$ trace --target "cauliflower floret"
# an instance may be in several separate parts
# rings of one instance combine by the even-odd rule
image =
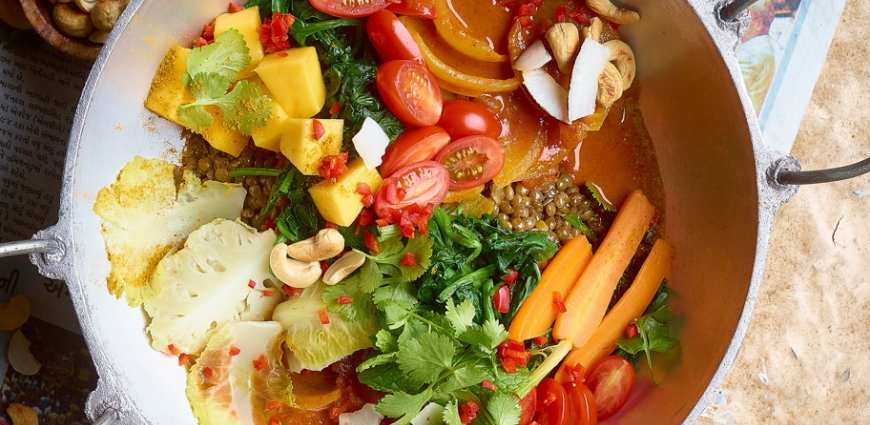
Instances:
[[[209,181],[204,184],[191,172],[185,172],[182,187],[176,192],[174,174],[174,165],[160,159],[147,159],[137,156],[122,169],[117,182],[99,191],[93,210],[103,220],[101,232],[105,240],[109,260],[112,266],[108,279],[108,290],[118,298],[126,292],[126,300],[130,306],[138,306],[160,293],[161,289],[151,278],[156,264],[171,250],[182,242],[191,231],[217,218],[235,219],[239,217],[243,206],[246,190],[239,185]]]
[[[156,285],[163,288],[162,292],[143,306],[152,319],[147,331],[151,334],[153,349],[167,353],[170,343],[183,353],[198,354],[203,350],[212,334],[226,323],[244,321],[260,321],[268,319],[276,305],[285,299],[281,289],[275,289],[269,269],[269,256],[276,237],[273,231],[259,233],[240,222],[218,219],[192,232],[182,248],[172,252],[159,262],[153,276]]]

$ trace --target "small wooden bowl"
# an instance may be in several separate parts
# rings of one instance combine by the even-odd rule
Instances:
[[[39,36],[51,45],[66,54],[73,57],[89,61],[94,61],[97,57],[102,47],[101,44],[94,43],[85,38],[82,39],[70,37],[60,31],[53,19],[51,9],[52,5],[44,0],[20,0],[22,7],[27,18]]]

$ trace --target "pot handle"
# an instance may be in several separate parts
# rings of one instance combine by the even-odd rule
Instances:
[[[732,22],[736,21],[741,12],[747,9],[752,4],[757,2],[759,0],[735,0],[723,7],[720,11],[720,17],[723,21],[728,22]]]
[[[772,177],[775,182],[781,185],[802,185],[828,183],[853,178],[870,172],[870,157],[859,162],[845,166],[827,169],[808,171],[801,171],[799,164],[796,165],[797,170],[789,169],[797,163],[795,161],[788,164],[784,163],[779,166],[772,169]]]
[[[64,250],[62,245],[59,241],[52,239],[30,239],[32,240],[17,241],[0,243],[0,258],[19,255],[38,254],[56,254]]]

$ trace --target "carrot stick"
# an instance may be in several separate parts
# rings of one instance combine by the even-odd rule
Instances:
[[[561,248],[542,274],[539,284],[522,304],[516,316],[511,322],[509,330],[509,336],[511,340],[522,342],[527,339],[542,335],[551,327],[557,316],[558,312],[554,305],[554,292],[558,292],[563,300],[577,281],[592,257],[591,246],[585,236],[579,235],[571,240]]]
[[[564,383],[570,380],[565,368],[580,364],[587,370],[593,365],[616,349],[615,341],[623,334],[631,321],[641,316],[654,297],[664,278],[669,274],[673,253],[672,247],[663,240],[657,240],[630,287],[623,296],[604,318],[593,335],[586,344],[581,347],[573,349],[555,376],[557,380]]]
[[[565,312],[558,315],[553,330],[555,340],[572,339],[576,348],[585,345],[601,322],[617,284],[635,253],[654,214],[654,208],[640,190],[630,194],[619,211],[607,235],[565,302],[567,308]]]

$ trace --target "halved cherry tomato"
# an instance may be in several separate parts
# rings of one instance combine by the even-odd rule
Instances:
[[[411,130],[404,133],[397,138],[395,142],[388,146],[384,155],[380,171],[383,176],[390,176],[398,169],[420,161],[433,159],[450,141],[450,136],[442,128],[435,126],[430,126]]]
[[[618,356],[609,356],[594,364],[587,375],[585,384],[592,391],[597,409],[597,417],[599,421],[607,419],[617,413],[626,403],[634,386],[635,374],[632,364],[622,357]]]
[[[375,199],[374,208],[379,217],[384,218],[390,217],[391,213],[412,205],[424,206],[433,204],[437,205],[442,202],[448,191],[448,171],[442,164],[432,161],[420,161],[398,170],[383,181]]]
[[[470,136],[455,141],[451,143],[439,153],[435,160],[441,163],[448,169],[450,177],[450,190],[463,190],[486,183],[502,170],[504,163],[504,153],[500,145],[495,139],[484,136]]]
[[[521,413],[520,420],[518,425],[526,425],[530,424],[533,420],[536,412],[537,400],[537,391],[530,391],[522,400],[521,398],[519,405],[521,409]]]
[[[438,126],[442,127],[450,136],[454,140],[473,135],[481,135],[496,139],[502,134],[502,125],[497,116],[485,106],[469,100],[452,100],[443,103],[442,114]]]
[[[441,117],[443,102],[440,89],[434,77],[421,63],[410,60],[395,60],[384,63],[378,70],[376,78],[377,87],[388,109],[400,120],[412,126],[422,127],[435,125]]]
[[[575,425],[597,425],[597,411],[593,394],[584,384],[566,383],[564,387],[566,391],[570,413],[571,423]]]
[[[310,3],[314,8],[320,11],[333,16],[345,18],[355,18],[368,16],[376,12],[385,8],[393,2],[390,0],[359,0],[351,2],[344,0],[311,0]]]
[[[437,12],[433,0],[401,0],[401,2],[395,3],[389,6],[388,9],[398,15],[402,15],[418,17],[429,19],[433,19],[437,18]]]
[[[542,425],[566,425],[570,419],[569,416],[569,409],[567,403],[567,395],[564,387],[552,378],[546,378],[536,387],[537,409],[540,413],[536,416],[535,421]]]
[[[422,63],[422,54],[417,44],[404,24],[398,19],[394,13],[388,10],[382,10],[375,13],[369,17],[366,26],[368,35],[380,57],[383,62],[394,60],[415,60]]]

